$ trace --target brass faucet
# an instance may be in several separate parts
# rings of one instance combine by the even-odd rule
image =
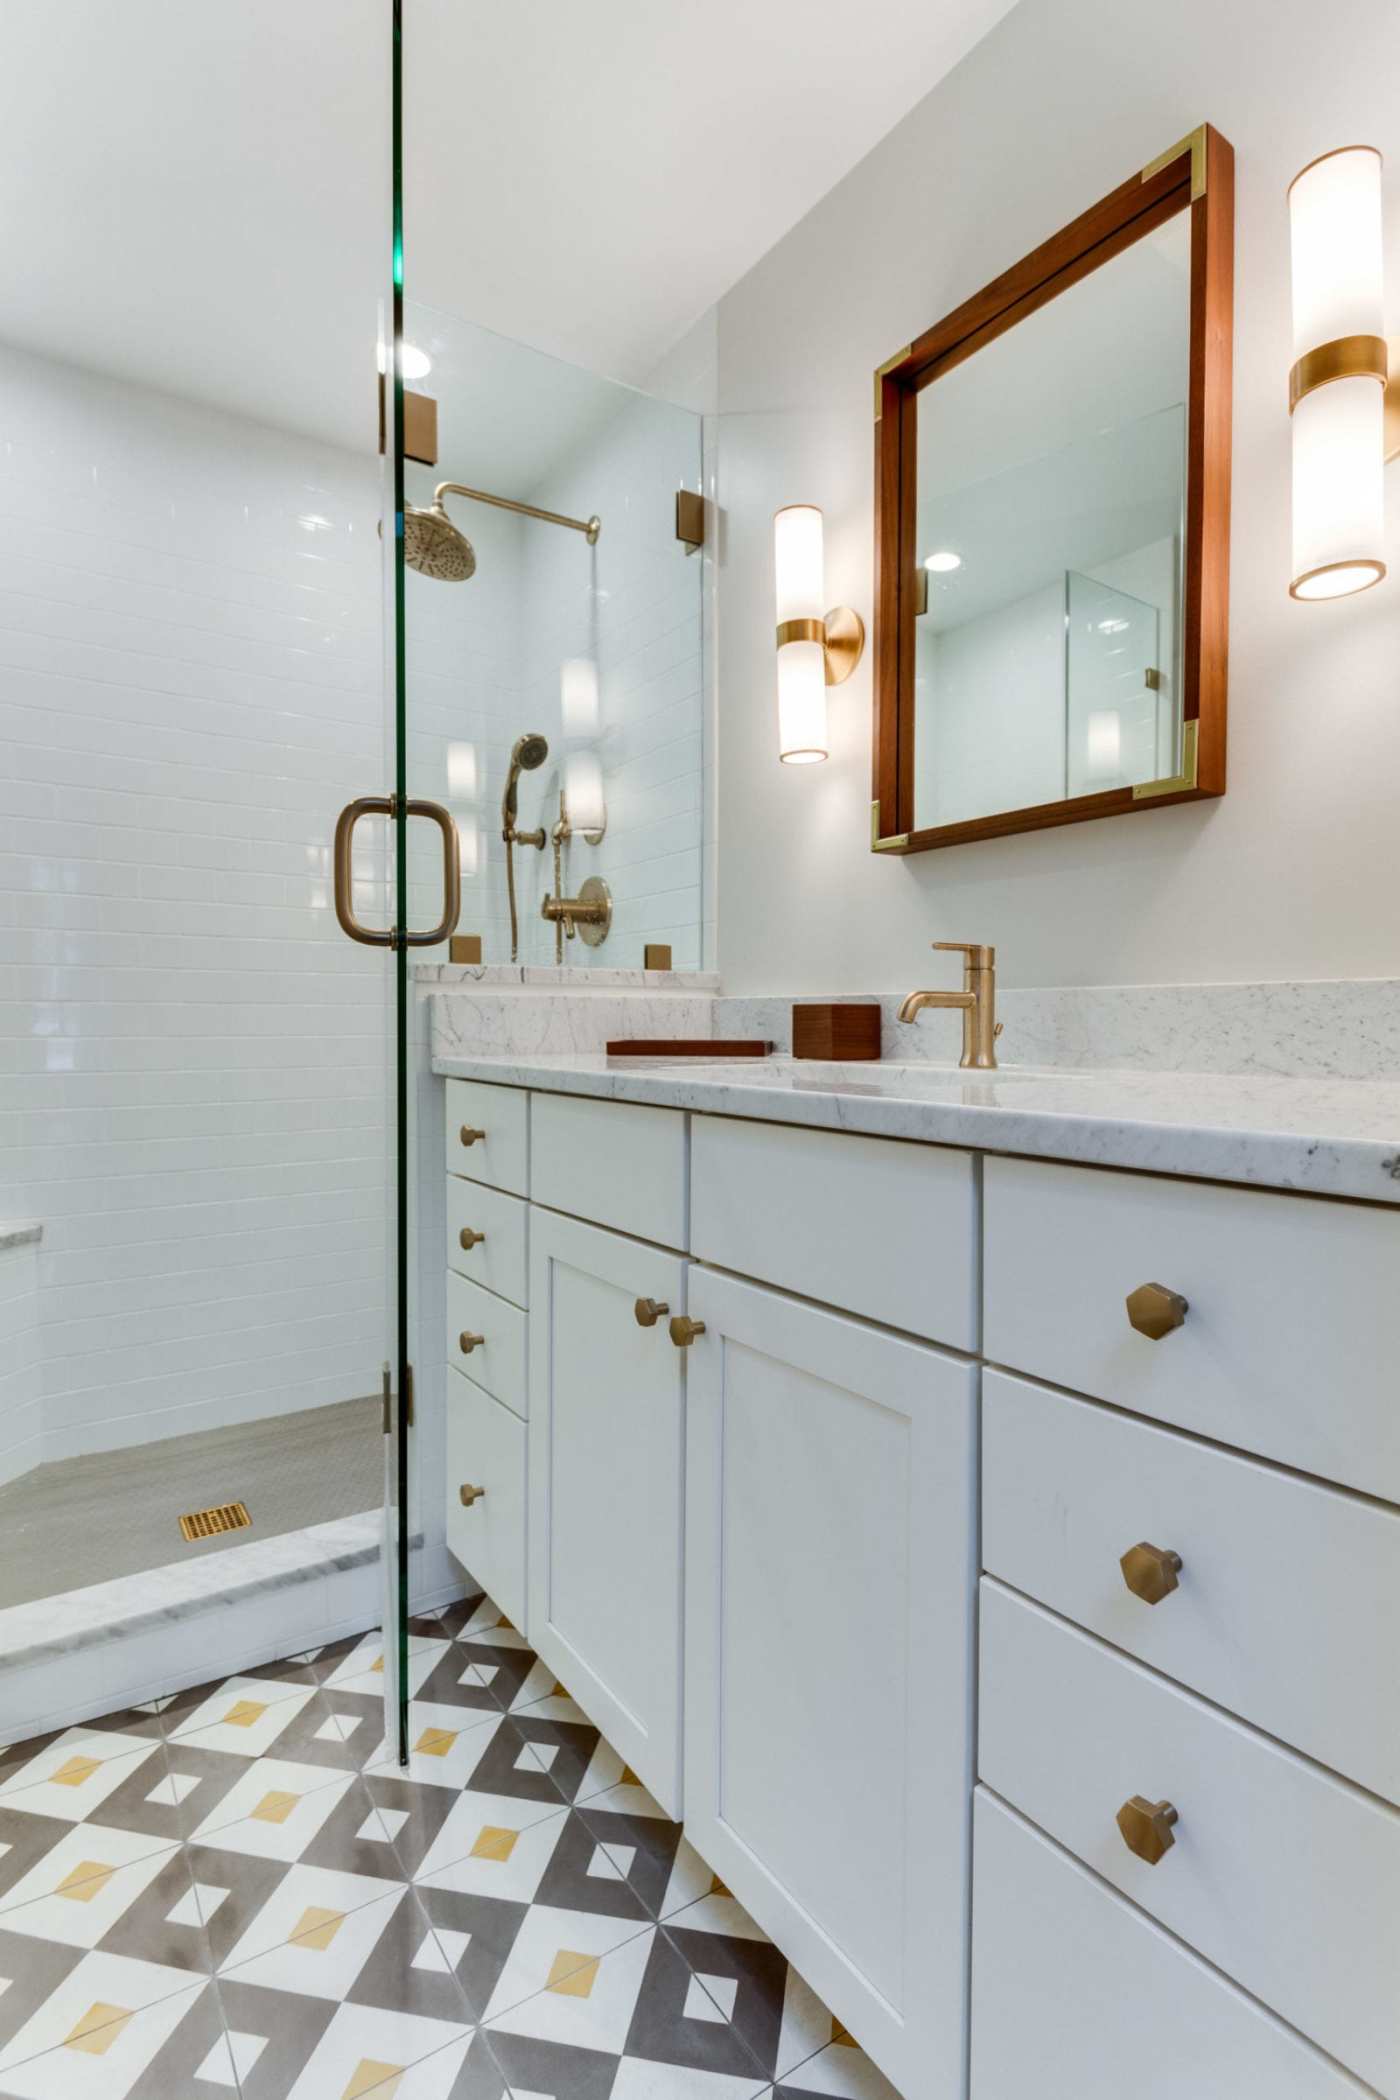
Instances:
[[[566,896],[563,891],[562,848],[575,835],[562,790],[559,797],[559,817],[552,829],[554,885],[553,893],[543,899],[540,916],[555,927],[555,964],[562,964],[564,938],[573,939],[580,930],[586,945],[597,946],[606,939],[612,923],[612,898],[607,883],[597,876],[586,878],[577,897]],[[597,844],[604,834],[600,831],[582,834],[590,843]]]
[[[912,1024],[921,1010],[928,1008],[961,1010],[963,1017],[963,1045],[960,1067],[983,1070],[996,1070],[995,1040],[1002,1030],[995,1018],[995,947],[973,944],[941,941],[930,944],[936,950],[962,953],[964,957],[964,979],[962,992],[927,990],[914,991],[903,1001],[897,1017],[901,1023]]]

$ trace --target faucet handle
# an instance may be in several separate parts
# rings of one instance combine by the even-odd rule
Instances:
[[[963,953],[966,957],[971,968],[989,969],[995,966],[995,946],[951,941],[934,941],[931,946],[934,950]]]

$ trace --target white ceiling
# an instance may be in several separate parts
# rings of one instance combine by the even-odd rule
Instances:
[[[373,340],[387,253],[389,0],[0,0],[0,336],[22,346],[355,446],[373,442]],[[479,0],[405,0],[406,283],[409,295],[609,375],[635,381],[1011,7],[1009,0]]]

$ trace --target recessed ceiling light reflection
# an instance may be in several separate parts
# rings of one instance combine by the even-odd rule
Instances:
[[[933,573],[949,573],[962,567],[962,557],[952,550],[939,550],[925,558],[924,566],[927,571]]]
[[[405,339],[402,344],[402,370],[404,379],[409,381],[424,378],[432,369],[432,358],[424,351]],[[379,369],[383,373],[387,368],[387,347],[381,342],[378,352]]]

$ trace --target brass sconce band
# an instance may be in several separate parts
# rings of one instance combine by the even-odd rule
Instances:
[[[1389,362],[1387,341],[1381,336],[1360,334],[1341,337],[1318,346],[1296,361],[1291,370],[1289,386],[1290,415],[1308,394],[1331,382],[1356,377],[1373,377],[1384,386],[1388,380]]]
[[[821,643],[824,647],[826,640],[825,622],[812,617],[785,620],[777,625],[775,647],[780,648],[790,643],[805,641]]]

